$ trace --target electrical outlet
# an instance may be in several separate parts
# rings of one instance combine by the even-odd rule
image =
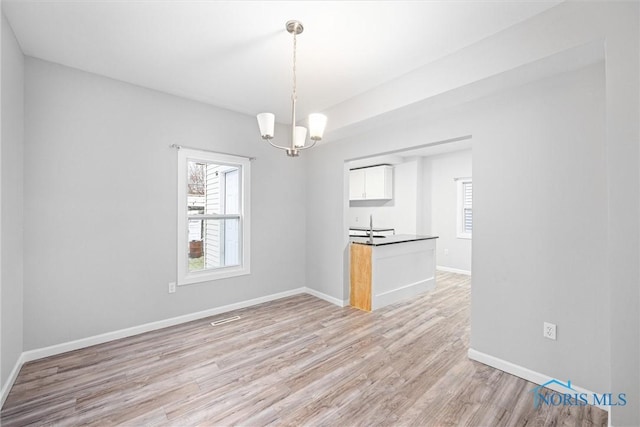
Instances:
[[[170,282],[168,285],[168,292],[171,293],[175,293],[176,291],[176,283],[174,282]]]
[[[355,221],[356,223],[359,222],[359,217],[355,217]]]
[[[447,256],[449,255],[449,249],[444,249],[444,255]]]
[[[544,337],[552,340],[556,340],[556,325],[551,323],[545,322],[544,321],[543,328],[543,335]]]

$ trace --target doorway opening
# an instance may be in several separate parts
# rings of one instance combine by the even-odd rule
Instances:
[[[436,247],[436,270],[471,275],[472,267],[473,198],[472,143],[471,136],[345,161],[345,189],[344,226],[349,242],[358,237],[371,235],[375,238],[383,238],[388,235],[438,236]],[[349,259],[345,250],[345,283],[348,287]],[[345,289],[346,296],[350,289]]]

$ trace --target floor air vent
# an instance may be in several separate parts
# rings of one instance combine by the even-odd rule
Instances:
[[[235,321],[241,319],[241,317],[239,316],[234,316],[232,317],[231,317],[212,322],[211,323],[212,326],[216,326],[227,323]]]

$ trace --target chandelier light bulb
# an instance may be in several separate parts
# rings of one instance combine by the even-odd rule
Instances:
[[[270,139],[274,137],[275,119],[275,115],[272,113],[261,113],[257,115],[258,123],[262,139]]]
[[[302,126],[295,126],[295,136],[294,147],[299,148],[301,148],[305,146],[307,130],[308,129]]]
[[[326,126],[327,120],[327,116],[319,113],[309,114],[309,128],[310,138],[315,141],[322,139],[324,131]]]

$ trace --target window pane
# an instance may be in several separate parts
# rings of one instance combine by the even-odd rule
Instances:
[[[205,175],[206,165],[202,163],[191,161],[189,161],[187,170],[188,174],[187,187],[187,201],[188,209],[187,211],[189,215],[198,214],[204,214],[205,192]],[[190,227],[190,234],[191,232],[191,225]]]
[[[207,214],[219,214],[224,213],[223,206],[224,203],[222,197],[221,190],[222,178],[220,171],[221,166],[216,164],[207,164],[205,171],[205,179],[206,183],[205,188],[205,201],[204,212]]]
[[[236,213],[240,213],[239,192],[239,167],[193,160],[188,162],[188,184],[187,182],[188,212],[189,215],[203,214],[213,214]],[[231,195],[227,196],[225,191],[231,191]],[[227,206],[228,202],[232,205]]]
[[[236,169],[230,170],[225,173],[225,214],[240,214],[240,202],[239,175],[239,171],[236,167]]]
[[[188,271],[193,272],[240,265],[239,243],[240,239],[239,224],[239,218],[231,219],[211,219],[201,220],[189,219],[189,266]]]

